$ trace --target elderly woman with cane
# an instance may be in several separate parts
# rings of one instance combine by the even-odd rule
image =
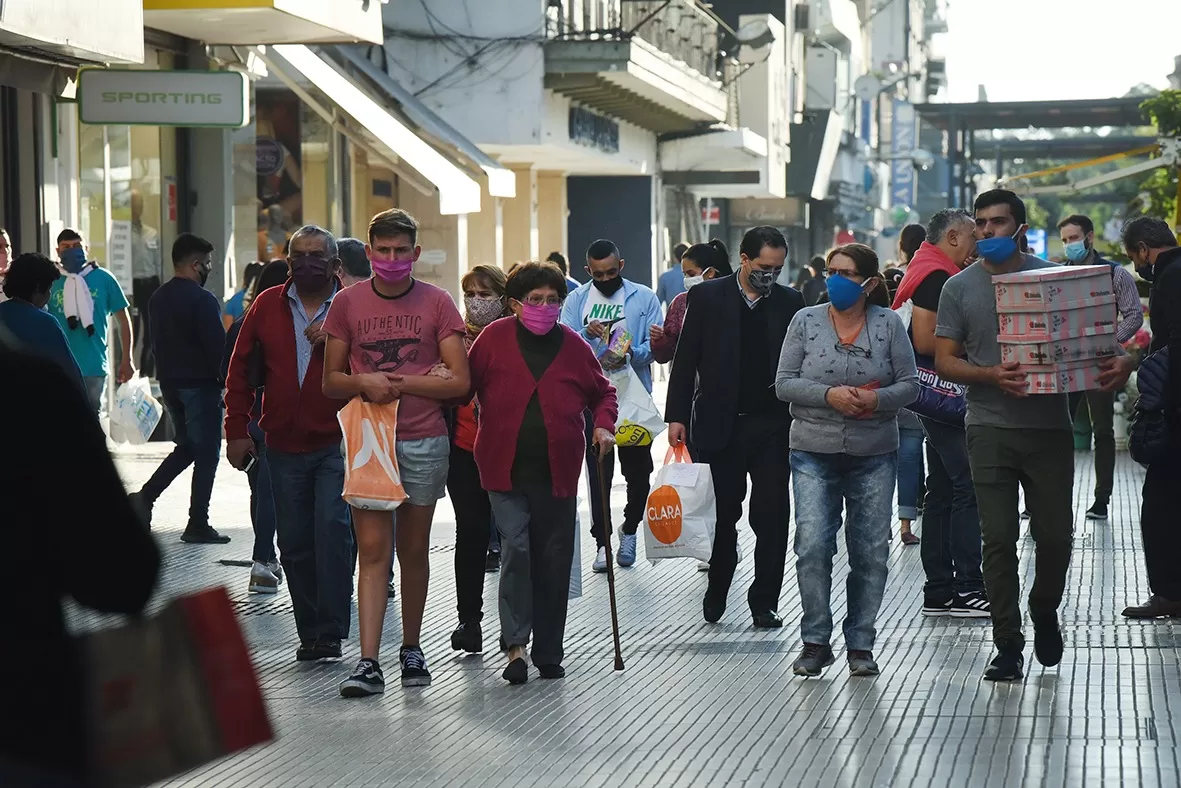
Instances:
[[[531,658],[542,678],[563,678],[563,641],[576,528],[577,490],[585,448],[583,412],[589,409],[594,416],[594,443],[601,455],[612,451],[618,408],[616,394],[589,346],[578,334],[557,322],[568,287],[561,271],[554,264],[530,262],[517,267],[507,278],[506,293],[513,315],[485,327],[469,352],[473,391],[485,411],[497,417],[480,420],[473,452],[483,486],[489,493],[501,543],[499,606],[503,642],[508,646],[508,664],[502,676],[513,685],[529,680],[525,652],[532,632],[534,640]]]

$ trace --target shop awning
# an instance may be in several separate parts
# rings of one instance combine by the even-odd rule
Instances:
[[[444,145],[456,150],[487,175],[490,196],[512,198],[516,197],[516,177],[512,170],[505,167],[483,151],[419,100],[408,90],[353,47],[345,46],[332,47],[332,52],[356,69],[397,102],[403,114],[423,132]]]
[[[438,190],[441,214],[466,214],[479,212],[481,205],[481,188],[477,181],[421,138],[318,54],[303,45],[275,45],[266,50],[258,49],[257,53],[271,68],[305,80],[353,119],[400,160],[418,173]]]
[[[789,195],[820,200],[828,199],[830,181],[840,147],[843,132],[841,114],[831,110],[821,110],[805,114],[803,123],[791,125],[791,141],[792,157],[787,169],[787,191]]]

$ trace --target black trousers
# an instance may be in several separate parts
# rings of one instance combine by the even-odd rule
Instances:
[[[654,468],[650,446],[619,446],[616,450],[626,483],[626,500],[622,532],[627,535],[635,535],[644,516],[651,478]],[[587,442],[587,467],[592,520],[590,531],[599,547],[605,546],[604,517],[611,518],[610,510],[604,513],[601,499],[598,456],[593,449],[593,423],[591,415],[588,411],[585,415]],[[613,482],[615,461],[613,455],[604,460],[603,466],[606,476],[606,483],[609,491]]]
[[[148,318],[148,305],[151,297],[161,284],[159,276],[133,278],[132,302],[134,318],[133,325],[133,336],[139,345],[139,355],[136,366],[145,377],[154,377],[155,365],[151,342],[150,322]]]
[[[707,451],[698,447],[699,461],[710,465],[717,502],[717,523],[709,573],[709,595],[722,598],[728,593],[737,565],[737,526],[747,494],[747,479],[750,479],[749,523],[756,536],[754,580],[748,592],[748,603],[753,614],[777,610],[784,576],[790,514],[789,484],[790,480],[789,423],[773,417],[738,416],[730,444],[720,451]]]
[[[456,518],[456,539],[454,563],[458,618],[463,623],[480,622],[483,617],[483,595],[487,554],[492,517],[492,509],[488,493],[483,489],[473,454],[453,444],[451,449],[447,488]]]
[[[1151,464],[1147,469],[1142,492],[1141,530],[1150,589],[1152,593],[1171,601],[1181,601],[1181,571],[1178,567],[1181,556],[1181,523],[1178,518],[1176,489],[1178,476],[1181,471],[1181,460],[1175,459],[1171,462]]]

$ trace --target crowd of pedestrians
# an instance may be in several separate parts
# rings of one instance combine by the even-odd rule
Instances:
[[[592,570],[634,566],[653,470],[651,446],[614,446],[621,386],[652,393],[652,363],[672,363],[664,412],[670,443],[711,468],[718,515],[701,615],[712,624],[724,617],[740,555],[737,530],[745,504],[756,547],[747,604],[754,628],[777,628],[791,522],[802,613],[796,675],[816,676],[835,661],[831,597],[837,538],[843,530],[850,564],[843,648],[852,675],[875,675],[876,622],[886,585],[895,490],[903,542],[921,543],[912,526],[922,513],[921,554],[926,580],[916,615],[991,618],[996,652],[984,675],[992,681],[1022,678],[1024,641],[1017,555],[1023,489],[1037,558],[1028,603],[1038,661],[1057,665],[1064,649],[1058,615],[1070,562],[1074,516],[1071,417],[1084,401],[1106,442],[1102,411],[1133,370],[1126,353],[1103,361],[1102,389],[1079,397],[1028,394],[1024,371],[1001,360],[992,277],[1053,265],[1022,251],[1026,208],[1014,193],[996,190],[979,195],[974,213],[948,209],[902,232],[899,270],[886,273],[872,248],[852,242],[811,263],[797,289],[781,286],[789,246],[778,229],[758,226],[744,234],[735,262],[721,241],[683,247],[656,291],[625,277],[625,256],[611,240],[597,240],[585,251],[586,284],[573,280],[562,254],[511,269],[478,265],[462,278],[462,312],[447,292],[413,276],[420,250],[416,220],[397,208],[374,216],[365,239],[340,239],[310,224],[293,233],[284,259],[249,267],[224,312],[206,287],[215,248],[195,235],[181,234],[171,249],[174,276],[153,292],[146,317],[163,403],[176,432],[176,448],[130,501],[148,524],[161,493],[189,466],[194,467],[185,543],[225,543],[208,515],[223,438],[229,463],[248,474],[254,535],[249,591],[272,594],[286,582],[293,602],[299,661],[340,660],[351,628],[351,600],[356,594],[360,658],[339,689],[348,698],[384,692],[381,638],[397,560],[402,629],[398,652],[402,687],[427,686],[433,680],[421,642],[430,571],[428,550],[436,503],[449,495],[456,515],[456,652],[484,651],[484,572],[499,569],[499,643],[509,684],[528,681],[530,660],[542,679],[562,678],[568,588],[577,537],[578,490],[584,468],[593,492],[619,468],[627,486],[619,550],[609,550],[610,513],[591,495]],[[58,237],[59,265],[32,253],[6,263],[0,323],[17,340],[47,356],[99,412],[107,377],[107,325],[113,315],[121,338],[117,382],[132,377],[127,301],[112,276],[89,259],[80,234],[68,229]],[[354,397],[378,404],[397,401],[396,467],[406,498],[394,512],[351,506],[341,497],[347,474],[339,412]],[[1181,352],[1181,252],[1166,225],[1139,218],[1125,227],[1124,247],[1153,289],[1154,347]],[[1170,466],[1149,466],[1142,517],[1152,596],[1125,616],[1181,615],[1181,595],[1172,566],[1181,546],[1168,518]],[[967,393],[962,425],[910,411],[924,364]],[[1070,264],[1100,264],[1089,219],[1073,215],[1060,228]],[[1130,274],[1112,265],[1122,341],[1142,320]],[[1114,451],[1096,448],[1097,487],[1088,518],[1107,517]],[[1181,365],[1173,366],[1169,381],[1181,396]]]

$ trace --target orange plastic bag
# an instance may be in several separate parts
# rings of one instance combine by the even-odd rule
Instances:
[[[386,511],[394,511],[407,497],[401,481],[396,454],[396,439],[398,400],[385,404],[375,404],[356,397],[338,412],[338,420],[342,429],[345,476],[342,498],[351,505],[360,509]]]

